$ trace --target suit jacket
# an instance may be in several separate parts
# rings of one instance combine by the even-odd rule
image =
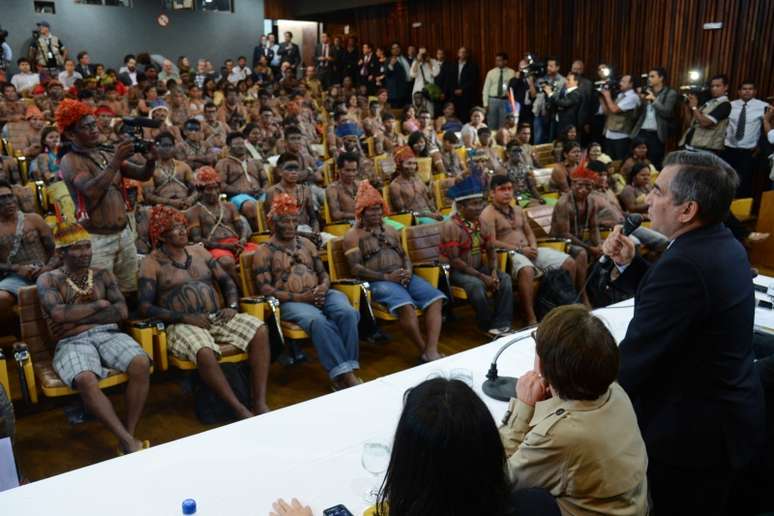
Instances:
[[[613,284],[627,291],[636,289],[634,316],[620,345],[619,381],[632,399],[650,459],[688,469],[696,470],[706,466],[741,468],[749,464],[758,452],[763,439],[764,413],[761,385],[754,368],[752,344],[754,309],[754,295],[749,264],[745,250],[724,225],[718,224],[700,228],[678,237],[658,261],[651,266],[638,257]]]
[[[477,83],[479,72],[477,65],[468,59],[460,74],[458,74],[458,62],[456,61],[451,62],[452,66],[452,71],[450,83],[452,93],[456,89],[461,89],[463,93],[463,97],[473,100],[473,96],[478,89],[477,87]]]
[[[258,63],[261,55],[266,55],[267,59],[267,64],[271,66],[271,61],[274,56],[274,53],[270,47],[266,46],[259,45],[254,47],[253,58],[252,57],[253,69]]]
[[[444,100],[450,100],[453,96],[454,84],[457,73],[457,63],[445,59],[441,64],[439,73],[434,81],[441,89],[444,95]]]
[[[568,93],[562,92],[563,93],[553,95],[547,99],[548,104],[552,111],[558,115],[558,128],[559,134],[572,124],[579,129],[579,114],[582,108],[584,97],[579,87]]]
[[[652,104],[655,114],[657,128],[657,132],[659,139],[662,143],[666,142],[670,135],[676,132],[679,122],[675,115],[675,107],[680,98],[677,91],[668,87],[664,87],[656,97],[656,99]],[[646,114],[645,101],[640,108],[640,114],[632,132],[632,137],[636,137],[639,133],[644,122]]]
[[[328,43],[328,56],[335,59],[332,61],[320,61],[317,59],[323,56],[323,44],[316,44],[314,56],[315,60],[315,66],[318,70],[331,69],[333,68],[337,54],[337,50],[332,43]]]
[[[582,76],[578,76],[578,88],[581,92],[583,96],[583,101],[578,114],[578,123],[579,121],[578,131],[579,135],[583,126],[590,123],[590,118],[593,113],[593,98],[597,95],[593,90],[593,83],[587,78]]]
[[[90,64],[88,65],[83,65],[79,63],[76,65],[75,70],[76,72],[80,73],[83,78],[91,77],[95,75],[96,69],[95,65]]]
[[[398,105],[407,103],[410,93],[410,84],[408,78],[405,67],[399,62],[406,59],[401,55],[398,63],[391,67],[389,59],[388,60],[385,69],[385,85],[388,91],[388,99]]]
[[[287,61],[294,67],[301,63],[301,58],[299,46],[296,44],[291,42],[290,45],[284,42],[279,45],[278,52],[282,59],[282,61]]]

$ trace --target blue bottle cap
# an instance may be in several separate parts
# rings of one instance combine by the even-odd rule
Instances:
[[[195,514],[197,509],[196,501],[192,499],[185,499],[182,503],[182,514],[187,515]]]

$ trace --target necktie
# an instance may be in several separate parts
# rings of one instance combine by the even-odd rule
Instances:
[[[501,67],[500,72],[499,79],[497,87],[497,97],[502,97],[503,95],[503,89],[504,69],[502,68]]]
[[[746,122],[746,112],[747,102],[743,102],[743,106],[738,119],[737,126],[735,134],[735,138],[737,142],[741,141],[744,138]]]

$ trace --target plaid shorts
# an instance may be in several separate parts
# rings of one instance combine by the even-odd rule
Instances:
[[[57,343],[52,366],[63,382],[70,387],[75,388],[73,381],[81,372],[90,371],[102,379],[107,377],[109,368],[122,372],[126,372],[132,360],[138,356],[147,356],[147,354],[137,342],[128,335],[120,331],[116,324],[107,324],[97,326],[74,336],[64,338]]]
[[[91,266],[107,270],[113,273],[116,278],[119,288],[122,293],[137,291],[137,278],[139,269],[135,239],[135,235],[128,224],[121,232],[107,235],[97,234],[91,234],[92,257]]]
[[[167,327],[167,336],[168,350],[178,357],[196,363],[197,359],[197,353],[204,348],[208,348],[214,351],[217,357],[221,357],[220,349],[217,343],[230,344],[245,352],[249,344],[255,335],[257,330],[263,325],[262,321],[248,314],[239,313],[226,323],[213,321],[208,330],[190,324],[174,324]]]

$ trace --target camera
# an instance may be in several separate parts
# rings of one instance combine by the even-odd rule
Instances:
[[[143,138],[143,128],[148,128],[157,129],[161,127],[161,120],[155,120],[147,118],[137,117],[123,117],[122,120],[121,134],[125,134],[131,137],[134,145],[134,152],[142,154],[147,153],[153,144],[153,142]]]
[[[688,84],[681,85],[679,88],[685,99],[691,95],[699,97],[701,95],[706,94],[709,90],[706,84],[702,82],[702,76],[700,71],[696,70],[690,70],[688,74],[689,79]]]
[[[618,81],[614,75],[612,69],[607,66],[601,66],[599,72],[602,80],[595,81],[594,84],[595,89],[599,94],[606,90],[610,91],[614,95],[617,93]]]
[[[535,56],[530,53],[525,54],[525,59],[528,63],[527,66],[523,68],[523,72],[526,76],[537,77],[542,77],[546,75],[546,67],[544,62],[536,60]]]

